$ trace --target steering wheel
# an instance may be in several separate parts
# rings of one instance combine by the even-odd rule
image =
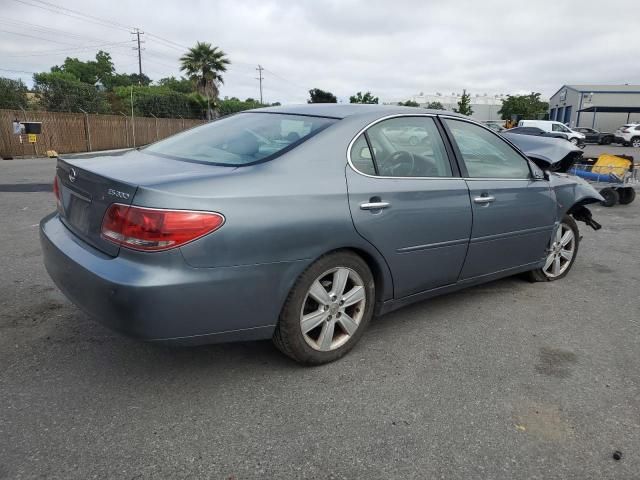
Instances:
[[[390,176],[409,176],[412,174],[415,167],[415,158],[411,152],[399,150],[390,155],[386,161],[385,164],[383,173]]]

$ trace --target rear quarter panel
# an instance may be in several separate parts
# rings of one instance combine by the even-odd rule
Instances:
[[[379,299],[384,300],[392,297],[392,280],[385,261],[376,249],[356,232],[349,210],[345,172],[347,146],[358,128],[359,122],[349,122],[345,118],[287,153],[269,162],[236,169],[233,174],[218,178],[193,179],[140,187],[133,202],[137,205],[155,207],[215,211],[225,215],[225,224],[217,231],[180,248],[185,261],[195,268],[210,268],[307,260],[302,265],[307,266],[326,252],[342,248],[356,248],[364,251],[375,260],[382,272],[384,289]],[[288,291],[295,278],[286,287]]]

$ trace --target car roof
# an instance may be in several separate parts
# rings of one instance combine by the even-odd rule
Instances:
[[[342,104],[318,103],[316,104],[298,104],[268,107],[250,110],[252,112],[279,113],[326,117],[341,119],[361,115],[369,115],[377,113],[381,116],[400,114],[443,114],[468,118],[456,113],[443,110],[436,110],[413,107],[373,104]]]

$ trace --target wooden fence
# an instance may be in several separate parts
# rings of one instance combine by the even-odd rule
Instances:
[[[170,118],[126,117],[122,115],[108,115],[38,111],[0,110],[0,157],[5,158],[42,155],[48,150],[54,150],[59,153],[73,153],[114,149],[145,145],[205,122],[202,120]],[[42,131],[35,144],[28,143],[27,135],[17,135],[13,133],[13,120],[24,121],[42,122]]]

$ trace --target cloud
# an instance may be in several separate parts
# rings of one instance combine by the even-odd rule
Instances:
[[[632,83],[640,77],[640,62],[634,61],[636,23],[640,13],[640,2],[633,0],[619,2],[614,10],[592,0],[519,2],[461,0],[442,2],[418,0],[338,0],[286,2],[282,0],[161,1],[157,0],[88,2],[71,0],[61,6],[136,27],[181,45],[190,46],[200,39],[221,47],[232,60],[221,94],[243,98],[259,96],[256,65],[264,66],[264,93],[267,101],[304,102],[309,88],[328,89],[344,100],[357,91],[369,90],[384,100],[399,100],[420,92],[457,92],[465,88],[473,93],[504,93],[538,91],[549,96],[565,83]],[[123,29],[101,26],[9,0],[0,0],[0,8],[6,13],[0,21],[0,59],[4,69],[40,71],[62,62],[67,55],[90,58],[97,49],[71,50],[86,45],[128,41],[131,36]],[[142,70],[154,79],[179,74],[178,61],[181,52],[150,35],[145,35]],[[103,48],[111,52],[119,71],[136,72],[137,62],[132,46],[121,44]],[[64,35],[7,23],[8,18],[63,30]],[[5,32],[10,31],[41,37],[36,39]],[[55,50],[59,53],[34,55],[39,52]],[[29,74],[13,73],[26,78]]]

